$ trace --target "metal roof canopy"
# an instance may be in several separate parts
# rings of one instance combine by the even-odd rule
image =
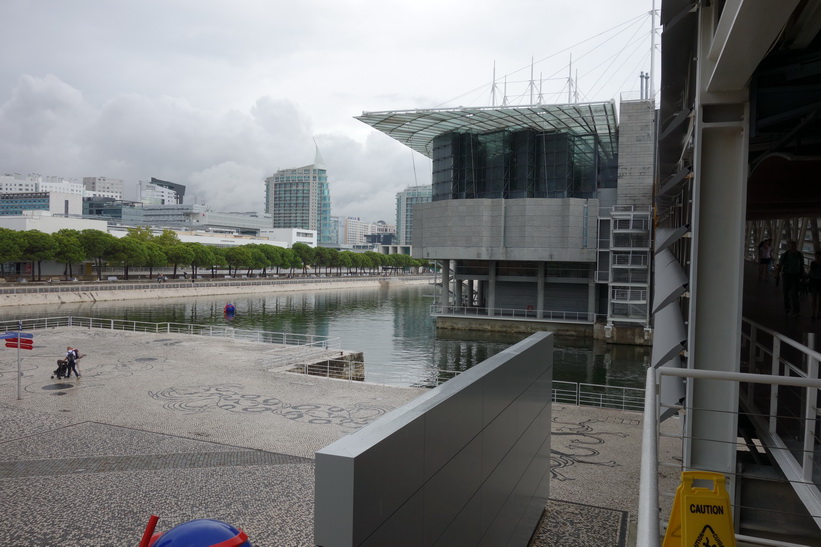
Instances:
[[[614,100],[606,102],[506,107],[479,107],[447,109],[430,109],[399,111],[366,112],[354,118],[382,132],[427,157],[432,159],[433,139],[439,135],[452,132],[486,133],[504,130],[531,130],[547,132],[562,132],[577,135],[598,134],[602,154],[607,158],[614,158],[617,154],[617,121]]]

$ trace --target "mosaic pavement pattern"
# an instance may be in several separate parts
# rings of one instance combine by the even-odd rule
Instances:
[[[312,546],[314,451],[414,398],[424,390],[385,387],[266,372],[264,348],[219,340],[100,331],[58,329],[35,336],[35,349],[23,361],[23,398],[16,401],[17,361],[9,359],[11,352],[0,355],[0,499],[4,500],[4,518],[0,520],[0,545],[31,546],[115,546],[137,544],[150,514],[160,515],[158,531],[195,518],[218,518],[245,530],[256,546]],[[626,545],[628,528],[635,519],[639,473],[637,457],[641,436],[641,414],[554,405],[550,500],[531,546]],[[49,379],[53,361],[66,345],[76,345],[89,356],[80,361],[81,379],[66,382]],[[232,355],[231,365],[210,366],[214,355]]]

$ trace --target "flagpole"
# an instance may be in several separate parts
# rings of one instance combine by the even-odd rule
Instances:
[[[21,378],[22,374],[21,369],[20,343],[21,338],[20,334],[22,330],[22,322],[18,320],[18,326],[17,349],[17,370],[17,400],[21,400]]]

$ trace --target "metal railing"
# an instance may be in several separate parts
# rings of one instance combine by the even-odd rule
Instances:
[[[325,349],[340,350],[341,342],[340,337],[332,337],[257,330],[238,329],[221,325],[200,325],[168,322],[156,323],[118,319],[111,319],[69,316],[53,317],[0,321],[0,330],[13,331],[19,328],[25,331],[61,327],[78,327],[148,333],[169,333],[227,338],[252,342],[293,346],[310,346]]]
[[[577,323],[593,323],[595,319],[595,313],[585,312],[543,310],[540,312],[531,306],[523,309],[509,308],[492,308],[435,304],[430,307],[430,314],[434,316],[457,316],[499,319],[509,319]]]
[[[553,380],[552,398],[553,402],[569,404],[576,406],[589,406],[641,412],[644,408],[645,390],[640,388],[630,388],[584,383],[579,383]]]
[[[686,458],[662,462],[659,458],[659,410],[663,405],[656,399],[662,376],[688,378],[688,389],[692,389],[693,380],[739,382],[739,417],[743,416],[753,424],[757,439],[745,438],[738,450],[763,451],[774,461],[816,525],[821,528],[821,445],[818,433],[819,413],[818,405],[821,382],[819,375],[820,353],[777,332],[743,319],[741,370],[750,372],[730,372],[669,368],[649,369],[647,375],[643,438],[637,544],[649,547],[656,547],[660,544],[659,497],[661,493],[672,502],[674,492],[660,492],[658,486],[658,470],[661,465],[684,471],[682,463]],[[757,545],[796,545],[791,543],[736,534],[737,540]],[[754,511],[766,515],[761,509],[740,504],[736,498],[732,512]],[[704,414],[707,409],[666,406],[683,412],[687,416],[696,413]],[[778,530],[784,515],[772,514],[771,530]],[[705,439],[688,439],[683,429],[679,437],[683,447],[689,442]],[[740,439],[734,435],[730,438],[716,441],[737,444]],[[687,467],[690,471],[714,471]]]

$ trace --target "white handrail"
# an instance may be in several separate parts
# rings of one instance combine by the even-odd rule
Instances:
[[[648,547],[658,547],[660,538],[659,529],[658,474],[658,454],[657,450],[658,436],[658,408],[656,398],[657,385],[656,380],[656,370],[650,367],[647,371],[645,394],[644,419],[642,437],[642,446],[637,537],[637,544]]]

